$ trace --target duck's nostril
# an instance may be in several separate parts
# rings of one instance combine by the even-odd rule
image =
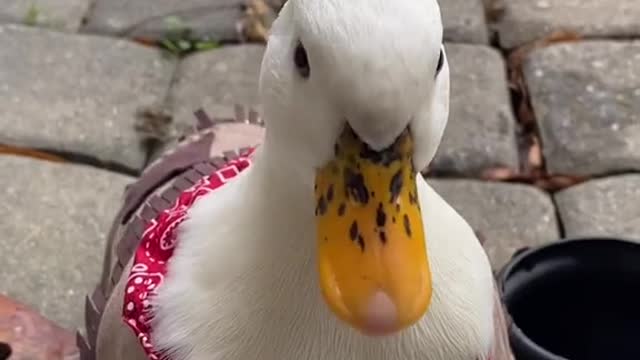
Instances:
[[[2,342],[0,342],[0,360],[5,360],[10,359],[10,357],[12,353],[12,349],[10,345],[6,343]]]

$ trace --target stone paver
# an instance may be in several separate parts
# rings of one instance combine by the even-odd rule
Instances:
[[[550,196],[536,188],[523,185],[484,182],[469,180],[456,180],[428,179],[428,181],[439,194],[466,219],[473,229],[480,232],[486,239],[484,246],[495,270],[500,269],[512,256],[515,251],[527,246],[535,246],[558,240],[560,236],[554,207]]]
[[[577,43],[569,43],[552,46],[534,51],[525,63],[524,70],[535,114],[539,124],[548,171],[554,173],[577,174],[603,174],[614,171],[640,170],[640,42],[616,42],[589,41]]]
[[[244,15],[240,6],[247,2],[243,0],[155,0],[151,1],[143,0],[136,1],[128,0],[97,0],[85,26],[84,31],[125,36],[142,36],[156,39],[163,38],[168,32],[178,28],[191,30],[194,36],[201,37],[207,36],[216,40],[238,40],[238,25]]]
[[[505,48],[512,48],[544,36],[552,31],[561,30],[573,31],[587,37],[623,37],[640,36],[640,3],[636,0],[616,0],[612,1],[596,0],[509,0],[503,2],[506,6],[504,15],[499,24],[499,34],[501,46]]]
[[[91,0],[9,0],[0,2],[0,22],[21,23],[40,26],[68,31],[77,31],[90,7]]]
[[[125,41],[91,36],[71,35],[33,28],[12,25],[0,26],[0,124],[0,143],[5,143],[76,154],[103,162],[117,164],[130,169],[139,169],[145,161],[146,153],[134,128],[136,114],[140,109],[161,102],[166,96],[175,66],[174,62],[165,58],[158,51]]]
[[[172,88],[170,98],[173,105],[176,123],[180,125],[191,125],[195,123],[193,112],[202,106],[211,116],[233,117],[233,104],[239,104],[260,110],[258,88],[260,66],[265,46],[259,45],[239,45],[223,47],[219,49],[196,54],[185,59],[178,67],[175,82]]]
[[[447,44],[446,48],[451,74],[450,116],[443,140],[432,166],[435,170],[459,174],[475,174],[484,169],[495,166],[504,166],[517,169],[518,161],[515,133],[515,121],[511,108],[505,73],[505,64],[499,53],[491,48],[482,46],[457,44]]]
[[[640,241],[640,174],[629,174],[599,179],[580,184],[562,191],[554,195],[565,232],[568,237],[597,236],[617,236]]]
[[[444,41],[468,43],[477,43],[488,44],[488,29],[485,14],[484,3],[480,0],[439,0],[444,27]]]
[[[0,166],[3,175],[0,179],[0,221],[0,262],[3,266],[0,276],[0,292],[35,307],[48,317],[66,327],[76,327],[82,324],[84,304],[83,296],[95,286],[101,267],[106,235],[112,220],[120,205],[124,186],[134,180],[129,177],[84,166],[61,164],[10,156],[0,156]]]

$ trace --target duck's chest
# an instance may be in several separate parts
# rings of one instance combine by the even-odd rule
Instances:
[[[253,313],[252,318],[246,317],[243,325],[226,334],[210,333],[209,337],[190,344],[193,360],[238,360],[251,359],[274,360],[291,359],[320,360],[477,360],[486,359],[484,347],[468,338],[464,339],[466,329],[443,328],[435,329],[436,324],[424,320],[413,328],[391,338],[370,338],[363,336],[333,320],[332,315],[318,309],[310,316],[286,314],[290,309],[279,308],[263,309],[262,314]]]
[[[170,360],[281,360],[285,359],[332,360],[415,360],[484,360],[490,346],[492,327],[492,276],[482,262],[475,261],[478,253],[456,243],[457,238],[442,240],[434,233],[429,248],[434,288],[432,302],[426,315],[417,325],[394,337],[374,338],[363,336],[340,321],[329,311],[320,294],[315,261],[315,233],[312,225],[313,217],[299,214],[313,214],[313,209],[286,209],[287,217],[265,216],[275,202],[258,201],[263,195],[249,196],[247,192],[260,187],[248,186],[241,193],[238,186],[224,186],[214,194],[202,197],[189,211],[189,220],[180,227],[177,247],[166,270],[166,276],[153,301],[153,319],[150,323],[153,347],[158,350],[170,350]],[[471,252],[452,258],[447,252],[450,247]],[[212,225],[211,218],[220,220]]]
[[[493,333],[493,307],[491,275],[469,264],[449,262],[443,264],[433,258],[433,297],[427,313],[418,324],[396,336],[381,338],[372,338],[360,334],[337,319],[323,302],[318,282],[313,244],[315,234],[305,226],[271,227],[272,231],[257,233],[247,230],[245,218],[229,219],[226,229],[234,234],[233,241],[207,242],[203,235],[212,236],[212,229],[199,229],[194,222],[190,228],[194,231],[184,232],[183,244],[175,255],[169,274],[158,294],[154,337],[157,346],[178,350],[172,360],[281,360],[285,359],[328,360],[487,360]],[[196,210],[206,214],[215,213],[215,209],[202,207]],[[431,254],[439,259],[439,249],[433,246]],[[276,239],[286,239],[292,242],[276,245]],[[214,237],[223,239],[222,232]]]
[[[262,269],[271,268],[270,276],[265,272],[242,279],[242,286],[234,286],[232,282],[215,289],[191,289],[191,296],[180,299],[177,295],[183,292],[180,286],[168,279],[169,294],[175,294],[174,299],[164,297],[160,300],[168,300],[160,314],[165,319],[156,324],[160,327],[158,341],[170,348],[181,348],[189,357],[177,357],[170,360],[244,360],[248,359],[277,360],[287,359],[324,360],[482,360],[489,347],[483,334],[485,330],[475,324],[467,309],[447,308],[441,301],[436,290],[433,302],[428,313],[417,325],[393,337],[375,338],[362,335],[341,322],[331,313],[323,302],[315,278],[314,267],[310,258],[299,262],[261,264]],[[161,334],[184,334],[183,338],[177,341]],[[455,302],[463,303],[464,299]]]

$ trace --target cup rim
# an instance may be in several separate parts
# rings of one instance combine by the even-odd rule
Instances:
[[[565,238],[538,246],[528,247],[526,246],[516,251],[512,257],[502,268],[497,274],[496,278],[502,295],[504,288],[504,284],[510,274],[512,274],[514,269],[522,262],[524,258],[544,251],[548,251],[548,249],[569,246],[574,246],[577,244],[586,244],[587,242],[593,244],[597,243],[606,244],[614,244],[628,246],[640,247],[640,239],[634,241],[633,239],[624,237],[602,236],[586,236],[582,237],[571,237]]]
[[[517,250],[511,258],[496,275],[497,284],[499,295],[506,312],[510,319],[508,326],[510,341],[519,343],[538,355],[550,360],[570,360],[566,358],[550,352],[539,345],[530,338],[512,319],[508,311],[505,300],[505,284],[509,277],[524,259],[534,254],[546,251],[551,248],[580,245],[589,243],[589,245],[602,244],[632,246],[640,248],[640,243],[629,238],[616,236],[582,236],[580,237],[571,237],[563,238],[557,241],[538,246],[526,247]]]

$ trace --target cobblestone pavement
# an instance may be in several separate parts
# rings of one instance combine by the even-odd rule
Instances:
[[[272,20],[278,0],[267,1],[271,7],[244,6],[244,0],[32,0],[4,0],[0,15],[0,142],[0,227],[1,292],[36,307],[49,317],[69,328],[81,325],[83,295],[98,277],[106,229],[117,209],[124,186],[131,181],[153,153],[149,136],[169,139],[192,121],[192,111],[202,105],[211,114],[230,114],[236,101],[260,109],[257,91],[257,77],[263,49],[259,39]],[[496,270],[519,248],[557,241],[566,236],[613,235],[640,240],[640,40],[640,2],[636,0],[440,0],[445,26],[445,40],[452,73],[451,117],[442,145],[427,174],[432,184],[486,240],[486,249]],[[36,158],[6,154],[6,147],[38,150],[45,154]]]

